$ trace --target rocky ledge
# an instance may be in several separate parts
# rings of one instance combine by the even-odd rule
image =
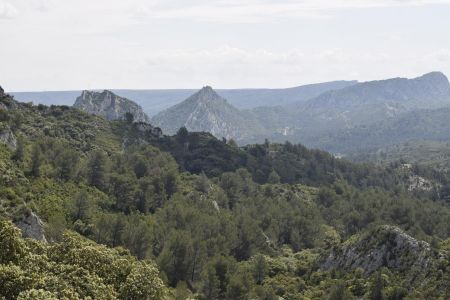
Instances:
[[[359,238],[353,238],[339,246],[334,247],[331,252],[321,258],[319,265],[320,269],[325,270],[344,270],[348,271],[360,268],[368,275],[383,267],[396,270],[401,272],[414,269],[424,271],[428,270],[431,266],[433,258],[433,252],[430,246],[427,242],[417,240],[407,234],[397,227],[385,225],[374,230]]]
[[[26,214],[28,215],[24,215],[23,218],[15,222],[16,226],[21,229],[23,237],[35,239],[35,240],[46,241],[45,234],[44,225],[41,219],[33,212],[30,212]]]

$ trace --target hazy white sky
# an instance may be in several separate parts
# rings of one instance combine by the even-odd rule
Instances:
[[[450,75],[450,0],[225,0],[0,0],[0,84],[8,91],[82,89],[87,88],[198,88],[207,84],[219,88],[256,87],[287,87],[316,82],[343,79],[371,80],[397,76],[412,77],[431,71],[438,70]]]

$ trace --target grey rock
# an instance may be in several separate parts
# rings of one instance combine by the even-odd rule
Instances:
[[[134,128],[141,133],[148,134],[154,137],[158,138],[162,137],[163,134],[161,128],[152,126],[151,124],[143,122],[137,122],[133,124]]]
[[[0,97],[1,97],[5,96],[4,90],[0,85]]]
[[[21,229],[23,237],[27,238],[31,238],[37,240],[46,242],[45,234],[44,225],[42,221],[34,212],[30,212],[28,215],[23,217],[22,219],[15,222],[16,226]]]
[[[152,123],[160,126],[165,133],[174,134],[182,127],[186,127],[188,131],[203,132],[208,132],[218,138],[222,138],[240,140],[247,137],[261,129],[257,121],[252,115],[244,113],[228,103],[228,101],[220,96],[211,87],[206,86],[181,103],[174,106],[158,114],[152,118]]]
[[[330,253],[321,258],[319,265],[321,270],[330,270],[334,269],[350,271],[361,267],[367,275],[377,271],[380,267],[385,267],[399,271],[417,270],[426,271],[431,267],[433,254],[429,244],[423,241],[419,241],[410,236],[397,227],[385,225],[355,241],[345,243],[332,249]]]
[[[149,117],[144,112],[141,106],[130,100],[119,96],[111,92],[106,90],[102,92],[88,91],[85,90],[76,100],[73,106],[79,109],[89,113],[101,116],[109,120],[123,119],[126,113],[131,113],[134,117],[134,121],[139,122],[150,122]]]
[[[15,150],[17,146],[17,140],[14,134],[11,130],[9,126],[5,127],[7,128],[1,129],[0,130],[0,142],[1,142],[7,145],[11,150]]]

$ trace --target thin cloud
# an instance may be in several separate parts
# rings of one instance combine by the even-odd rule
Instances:
[[[8,2],[0,0],[0,19],[11,19],[16,17],[19,13],[18,9],[15,6]]]
[[[187,2],[176,0],[165,0],[163,1],[154,1],[149,5],[140,6],[139,13],[141,16],[150,17],[158,19],[189,19],[198,21],[215,22],[255,22],[268,21],[269,19],[286,18],[328,18],[331,12],[336,10],[349,9],[383,8],[405,6],[405,7],[430,5],[435,4],[450,4],[450,0],[342,0],[306,0],[302,1],[284,0],[245,0],[241,1],[205,0]]]

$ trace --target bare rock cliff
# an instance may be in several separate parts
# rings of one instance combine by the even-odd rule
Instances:
[[[123,119],[126,113],[131,113],[134,117],[134,121],[139,122],[144,122],[149,123],[150,119],[144,112],[141,106],[130,100],[119,96],[107,90],[102,92],[88,91],[85,90],[76,100],[73,106],[79,109],[92,114],[98,115],[110,120]]]

